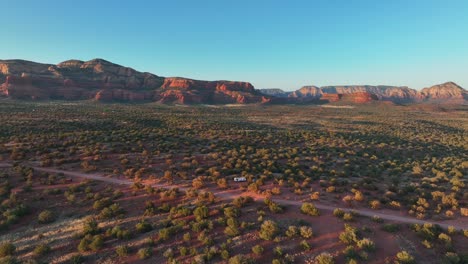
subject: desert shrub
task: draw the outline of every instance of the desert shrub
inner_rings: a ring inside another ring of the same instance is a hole
[[[228,251],[225,249],[223,249],[220,254],[222,259],[224,260],[228,260],[230,258],[230,254],[229,251]]]
[[[209,236],[206,230],[205,230],[201,232],[200,232],[197,238],[198,240],[199,241],[203,243],[201,244],[208,245],[212,245],[214,243],[213,239]]]
[[[368,238],[364,238],[362,239],[357,241],[357,245],[359,249],[362,249],[368,251],[374,251],[375,249],[375,243],[371,240]]]
[[[142,259],[147,259],[151,257],[152,256],[152,252],[151,248],[147,247],[140,249],[137,251],[137,254],[138,258],[144,260]]]
[[[116,226],[111,229],[109,229],[106,231],[106,235],[114,237],[120,239],[129,239],[131,236],[132,235],[129,230],[121,228],[120,226]]]
[[[358,259],[360,258],[359,253],[355,248],[354,246],[347,246],[343,251],[343,253],[346,259],[351,260]]]
[[[300,242],[300,246],[305,250],[309,250],[311,247],[309,243],[305,240],[303,240]]]
[[[423,240],[421,243],[428,249],[432,248],[434,246],[427,240]]]
[[[345,221],[353,221],[354,219],[353,214],[351,213],[344,213],[342,219]]]
[[[144,220],[141,221],[135,225],[135,229],[138,231],[136,232],[145,233],[150,231],[154,228],[151,225],[151,224]]]
[[[415,263],[414,257],[410,255],[407,251],[401,251],[396,254],[396,259],[397,263],[406,264],[410,264]]]
[[[444,257],[443,262],[445,264],[454,264],[467,263],[465,262],[461,262],[461,259],[459,255],[453,252],[447,252]]]
[[[4,257],[13,255],[16,249],[16,248],[12,243],[6,242],[1,244],[0,245],[0,257]]]
[[[463,216],[468,216],[468,208],[460,208],[460,214]]]
[[[313,237],[313,229],[311,227],[305,226],[301,226],[299,229],[300,234],[302,238],[308,239]]]
[[[316,256],[314,259],[317,264],[335,264],[334,259],[332,255],[326,252],[325,252]]]
[[[252,260],[248,258],[248,257],[242,254],[239,254],[234,256],[230,258],[229,257],[228,264],[247,264],[252,263]]]
[[[48,210],[43,210],[38,216],[38,222],[42,224],[46,224],[55,221],[55,217],[52,211]]]
[[[103,237],[100,235],[95,235],[92,240],[90,244],[89,245],[89,249],[93,251],[96,251],[102,248],[103,246]]]
[[[428,240],[432,240],[436,238],[437,238],[438,234],[441,233],[442,230],[440,226],[431,224],[430,223],[426,223],[422,225],[416,224],[412,225],[412,229],[421,237],[424,239]]]
[[[278,233],[279,230],[277,225],[274,221],[270,220],[267,220],[262,223],[259,235],[260,237],[261,238],[265,240],[272,240],[274,236]]]
[[[363,192],[357,191],[354,193],[354,200],[357,201],[363,201],[364,199],[364,197],[362,193]]]
[[[295,237],[298,233],[298,228],[295,226],[289,226],[287,230],[285,231],[285,235],[288,237]]]
[[[98,200],[94,202],[93,207],[96,210],[101,210],[106,207],[110,205],[112,203],[110,199],[106,197]]]
[[[50,252],[51,250],[50,246],[46,244],[40,244],[36,246],[33,252],[35,255],[40,256],[44,255]]]
[[[208,207],[204,206],[200,206],[196,208],[193,213],[196,219],[196,221],[201,221],[203,219],[207,218],[209,214],[209,210]]]
[[[261,255],[263,253],[264,249],[261,245],[256,245],[252,247],[252,252],[257,255]]]
[[[342,218],[345,213],[342,209],[338,208],[336,208],[335,210],[334,208],[333,215],[339,218]]]
[[[314,204],[305,202],[305,203],[302,204],[300,209],[301,213],[306,214],[312,216],[319,216],[320,214],[318,209],[316,208]]]
[[[448,226],[447,230],[448,234],[452,235],[457,233],[457,231],[455,227],[453,226]]]
[[[226,226],[227,225],[224,231],[225,234],[232,237],[236,236],[240,234],[240,232],[238,228],[238,223],[236,219],[232,218],[228,218],[226,222]]]
[[[281,246],[277,246],[273,249],[273,252],[276,256],[280,257],[284,254],[283,249]]]
[[[97,221],[93,218],[92,217],[87,219],[86,220],[83,227],[83,234],[85,235],[90,234],[88,235],[92,235],[96,234],[100,232]]]
[[[313,200],[319,200],[320,194],[319,192],[315,192],[311,194],[310,199]]]
[[[187,247],[183,246],[179,246],[178,249],[181,256],[185,256],[189,253],[189,249]]]
[[[270,202],[268,205],[268,207],[270,211],[270,212],[275,213],[282,213],[283,211],[283,210],[282,206],[277,203],[273,202]]]
[[[241,196],[236,198],[235,198],[232,203],[234,205],[239,208],[240,208],[253,201],[253,198],[249,196]]]
[[[102,248],[103,244],[103,237],[100,235],[90,236],[92,235],[86,235],[80,242],[78,246],[78,250],[81,252],[85,252],[90,250],[95,251],[96,251]]]
[[[80,264],[84,263],[84,257],[81,255],[79,254],[75,254],[71,256],[70,261],[71,264]]]
[[[111,205],[102,209],[99,215],[102,218],[107,219],[118,216],[124,213],[124,211],[120,206],[119,204],[115,203]]]
[[[189,242],[191,239],[191,234],[190,233],[186,233],[183,235],[183,239],[185,242]]]
[[[129,247],[125,245],[121,245],[121,246],[116,247],[115,251],[118,256],[120,257],[124,257],[128,255],[129,251]]]
[[[379,209],[381,205],[380,201],[378,200],[371,200],[369,204],[372,209]]]
[[[350,244],[354,243],[359,240],[358,239],[357,229],[347,224],[345,224],[345,230],[339,234],[339,237],[340,241],[346,244]]]
[[[237,207],[233,207],[232,206],[224,208],[223,213],[224,211],[224,215],[228,218],[232,218],[237,217],[240,215],[240,211]]]
[[[81,239],[81,240],[77,248],[79,252],[84,252],[88,251],[90,242],[90,238],[89,236],[91,235],[88,235]]]
[[[20,263],[15,257],[9,256],[4,257],[0,258],[0,263],[5,264],[18,264]]]
[[[448,235],[444,233],[440,233],[438,237],[438,239],[442,241],[447,245],[451,245],[452,241],[451,237]]]

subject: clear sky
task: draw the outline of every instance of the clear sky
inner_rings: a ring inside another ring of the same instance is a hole
[[[331,0],[278,1],[244,0],[157,0],[153,1],[59,0],[0,0],[2,27],[0,38],[0,59],[23,59],[51,63],[57,63],[71,58],[84,60],[102,58],[143,71],[148,71],[161,76],[180,76],[197,79],[214,80],[220,79],[250,81],[257,88],[281,88],[294,91],[304,85],[373,84],[405,85],[418,89],[447,81],[453,81],[468,89],[468,0]]]

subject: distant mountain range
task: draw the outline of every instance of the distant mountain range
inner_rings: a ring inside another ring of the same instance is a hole
[[[14,99],[51,100],[55,99],[66,100],[86,100],[136,102],[154,101],[152,102],[190,104],[281,103],[335,102],[339,101],[363,103],[375,100],[391,101],[397,103],[430,102],[464,104],[468,99],[467,91],[453,82],[449,82],[423,89],[419,91],[407,87],[393,86],[349,85],[345,86],[305,86],[293,92],[286,92],[280,89],[255,89],[249,82],[229,81],[204,81],[178,77],[162,77],[151,73],[141,72],[101,59],[94,59],[86,62],[78,60],[70,60],[57,64],[46,64],[22,60],[0,60],[0,96],[8,97]]]
[[[468,99],[468,92],[458,85],[452,82],[448,82],[443,84],[437,85],[427,88],[425,88],[420,91],[403,86],[385,86],[381,85],[377,86],[365,85],[328,86],[319,87],[315,86],[305,86],[295,91],[290,92],[286,92],[280,89],[275,88],[271,89],[261,89],[261,92],[266,95],[278,98],[279,101],[294,102],[304,102],[330,98],[334,95],[359,97],[371,95],[375,96],[377,100],[388,101],[396,103],[410,103],[425,102],[448,103],[466,103]]]
[[[176,77],[167,78],[158,76],[151,73],[141,72],[101,59],[94,59],[89,61],[69,60],[56,65],[39,63],[22,60],[0,60],[0,95],[16,99],[25,99],[46,100],[50,99],[73,100],[79,100],[94,99],[100,101],[154,101],[164,103],[197,104],[261,103],[270,100],[264,96],[249,83],[245,82],[219,81],[202,81]]]

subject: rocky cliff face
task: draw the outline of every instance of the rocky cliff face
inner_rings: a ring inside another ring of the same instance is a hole
[[[366,102],[374,100],[390,101],[396,103],[434,102],[445,103],[466,103],[468,99],[468,92],[451,81],[440,85],[436,85],[429,88],[425,88],[421,92],[404,86],[380,86],[360,85],[338,86],[326,86],[322,87],[312,86],[305,86],[293,92],[284,92],[278,97],[284,97],[284,94],[293,101],[302,102],[309,100],[314,100],[318,99],[332,102],[348,98],[356,98],[349,101],[358,102]],[[339,98],[332,94],[343,95]]]
[[[448,82],[443,84],[437,85],[427,88],[421,89],[421,93],[425,100],[429,100],[442,101],[446,100],[455,101],[460,101],[460,102],[468,100],[468,91],[464,90],[463,88],[452,82]]]
[[[59,99],[72,100],[93,99],[101,101],[157,101],[165,103],[260,103],[269,100],[257,91],[250,83],[244,82],[220,81],[202,81],[183,78],[165,78],[149,73],[139,72],[133,69],[116,64],[100,59],[95,59],[90,61],[69,60],[55,65],[38,63],[20,60],[0,60],[0,94],[17,99]]]

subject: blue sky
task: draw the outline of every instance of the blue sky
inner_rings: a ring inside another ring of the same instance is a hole
[[[292,91],[306,85],[372,84],[406,85],[417,89],[447,81],[453,81],[468,89],[468,0],[398,0],[386,1],[334,0],[284,1],[239,0],[235,1],[211,0],[197,0],[133,1],[9,0],[0,0],[0,5],[3,29],[0,38],[0,59],[18,58],[50,63],[56,63],[72,58],[84,60],[102,58],[143,71],[147,71],[163,76],[180,76],[198,79],[215,80],[223,79],[250,81],[257,88],[281,88]]]

